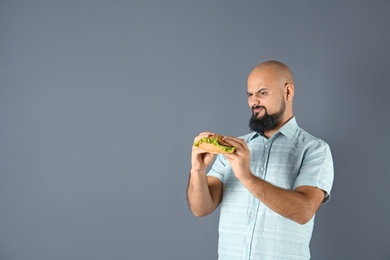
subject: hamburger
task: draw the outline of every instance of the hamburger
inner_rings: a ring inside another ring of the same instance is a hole
[[[210,153],[219,154],[225,154],[234,153],[236,149],[237,148],[223,141],[223,136],[221,135],[215,134],[207,137],[202,137],[198,142],[194,143],[194,146],[198,147],[203,150]]]

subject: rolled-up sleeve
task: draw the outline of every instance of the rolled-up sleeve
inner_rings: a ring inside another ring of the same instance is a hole
[[[330,194],[332,187],[334,176],[333,160],[330,148],[328,144],[322,141],[319,141],[314,144],[308,149],[303,161],[298,175],[295,181],[293,189],[295,189],[301,186],[314,186],[326,192],[326,194],[323,203],[328,202],[330,198]]]
[[[217,178],[222,182],[224,182],[225,178],[225,174],[227,170],[230,166],[229,162],[226,159],[223,155],[219,154],[218,154],[214,163],[211,169],[208,171],[207,176],[211,176]]]

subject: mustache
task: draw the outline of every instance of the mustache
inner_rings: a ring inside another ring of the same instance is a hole
[[[261,108],[265,110],[267,109],[263,106],[257,105],[254,105],[251,107],[252,113],[254,110],[255,109]]]

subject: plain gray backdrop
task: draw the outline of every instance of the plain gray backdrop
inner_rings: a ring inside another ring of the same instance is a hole
[[[218,210],[207,217],[195,218],[187,207],[186,192],[193,138],[201,131],[213,131],[227,135],[239,136],[249,132],[248,123],[250,113],[246,97],[246,79],[251,69],[259,63],[269,59],[281,60],[291,67],[296,79],[295,114],[299,125],[312,134],[325,140],[331,146],[335,165],[335,178],[331,201],[319,209],[311,243],[312,260],[390,260],[389,146],[390,20],[390,1],[127,1],[121,0],[99,1],[86,0],[72,1],[14,1],[0,0],[0,260],[171,259],[217,259]]]

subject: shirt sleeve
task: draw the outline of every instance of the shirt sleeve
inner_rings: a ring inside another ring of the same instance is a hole
[[[322,190],[326,193],[325,197],[322,203],[328,202],[330,198],[330,192],[333,184],[334,174],[333,161],[331,151],[329,145],[322,141],[320,141],[308,149],[307,153],[303,161],[298,175],[295,181],[293,189],[295,189],[301,186],[313,186],[317,187]]]
[[[218,154],[215,161],[212,166],[212,168],[208,171],[207,176],[211,176],[217,178],[222,182],[224,182],[225,178],[225,175],[227,171],[230,166],[229,162],[226,159],[223,155],[219,154]]]

